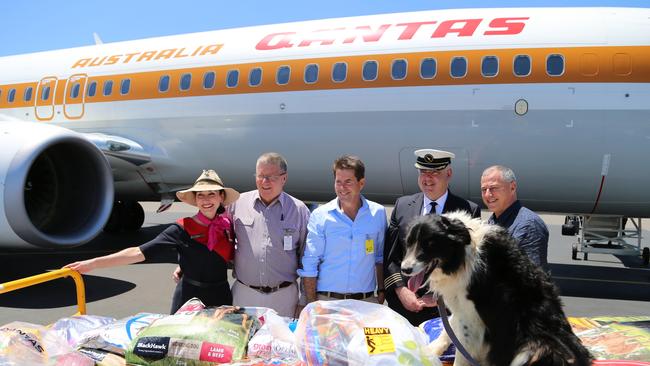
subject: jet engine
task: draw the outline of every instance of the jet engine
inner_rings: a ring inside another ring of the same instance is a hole
[[[0,247],[22,248],[57,248],[77,246],[94,238],[103,228],[111,213],[114,197],[113,179],[109,163],[101,151],[92,143],[81,135],[65,128],[45,124],[26,122],[0,122]]]

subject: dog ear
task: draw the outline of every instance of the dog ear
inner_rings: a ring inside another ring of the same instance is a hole
[[[453,220],[448,220],[449,226],[448,224],[447,232],[450,238],[454,240],[462,243],[465,245],[469,245],[471,242],[471,238],[469,230],[461,220],[455,219],[451,219]]]
[[[435,216],[440,219],[439,220],[440,226],[446,231],[448,231],[450,229],[451,223],[449,219],[447,217],[443,216]]]

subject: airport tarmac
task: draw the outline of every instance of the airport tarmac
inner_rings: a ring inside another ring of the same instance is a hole
[[[571,259],[571,245],[576,239],[572,237],[561,236],[561,226],[564,222],[564,215],[541,215],[551,231],[548,258],[551,274],[561,290],[567,316],[621,316],[650,315],[650,268],[642,266],[641,257],[627,257],[590,253],[588,261]],[[108,316],[119,318],[142,312],[168,313],[175,284],[170,277],[176,265],[172,263],[141,263],[132,265],[94,271],[84,276],[88,314]],[[175,203],[171,209],[163,213],[155,213],[158,203],[143,203],[146,215],[144,227],[136,233],[103,234],[86,245],[74,249],[47,252],[7,251],[0,253],[0,283],[41,273],[73,261],[111,253],[126,247],[140,244],[153,238],[175,219],[194,214],[194,208],[181,203]],[[76,312],[76,297],[72,279],[60,279],[47,283],[0,295],[0,326],[15,320],[46,325]],[[644,246],[650,246],[650,220],[643,220]],[[483,211],[483,219],[487,218],[490,213]],[[176,257],[170,252],[170,262]]]

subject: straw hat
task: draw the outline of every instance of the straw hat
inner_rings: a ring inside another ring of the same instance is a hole
[[[177,198],[182,201],[193,206],[197,206],[194,192],[203,191],[208,191],[215,190],[213,191],[225,190],[225,198],[222,204],[224,206],[231,204],[238,199],[240,194],[234,189],[225,187],[222,181],[218,175],[214,170],[203,170],[202,174],[197,179],[192,187],[190,188],[176,193]]]

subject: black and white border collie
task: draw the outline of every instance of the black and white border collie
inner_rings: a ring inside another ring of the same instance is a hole
[[[407,236],[407,251],[401,266],[403,275],[412,276],[410,284],[413,290],[425,285],[433,292],[442,295],[446,305],[452,313],[450,323],[455,334],[475,360],[482,366],[557,365],[589,366],[593,358],[573,332],[564,314],[558,292],[548,275],[528,259],[505,229],[473,219],[465,213],[456,212],[440,216],[432,215],[419,217],[411,223]],[[450,337],[444,332],[430,347],[432,352],[439,355],[450,345]],[[470,365],[457,350],[454,365]]]

